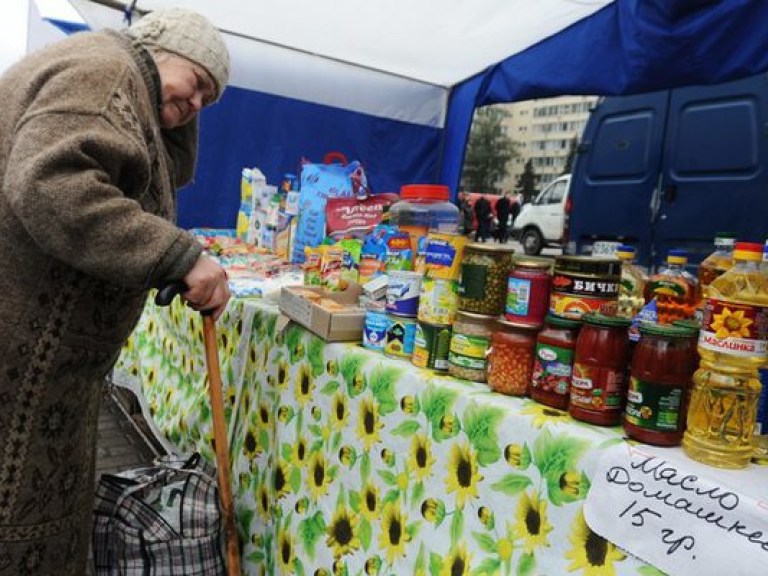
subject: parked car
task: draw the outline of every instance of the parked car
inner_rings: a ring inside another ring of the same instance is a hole
[[[512,237],[521,243],[526,254],[531,255],[538,255],[545,246],[562,246],[564,239],[564,231],[568,209],[569,192],[571,179],[571,175],[564,175],[555,179],[540,192],[532,202],[523,205],[520,213],[513,223]]]

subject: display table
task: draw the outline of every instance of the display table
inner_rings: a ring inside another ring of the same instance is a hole
[[[277,310],[257,300],[234,299],[218,323],[221,367],[229,426],[236,513],[243,544],[244,570],[249,574],[329,575],[334,574],[438,575],[529,574],[606,576],[614,574],[657,574],[661,573],[593,533],[585,524],[583,507],[599,457],[607,448],[623,442],[621,429],[586,425],[532,401],[494,394],[484,385],[459,381],[349,344],[329,344],[292,323],[281,329]],[[213,462],[211,414],[206,391],[201,317],[177,302],[165,310],[149,303],[115,370],[116,381],[138,388],[158,430],[181,452],[199,451]]]

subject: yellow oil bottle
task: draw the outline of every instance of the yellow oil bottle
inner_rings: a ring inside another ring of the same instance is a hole
[[[742,468],[749,463],[755,446],[754,433],[758,399],[761,389],[757,370],[766,363],[766,341],[768,337],[768,277],[760,269],[763,245],[737,241],[733,254],[734,266],[710,283],[704,310],[698,345],[700,364],[693,378],[694,385],[687,417],[687,428],[683,440],[683,450],[692,459],[714,466],[726,468]]]

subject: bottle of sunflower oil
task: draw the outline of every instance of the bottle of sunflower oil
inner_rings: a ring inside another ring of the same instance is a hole
[[[717,278],[709,285],[698,345],[700,364],[693,378],[694,385],[687,415],[687,428],[683,441],[683,449],[689,457],[710,465],[726,468],[742,468],[748,464],[753,454],[755,444],[754,433],[758,400],[761,389],[758,372],[759,368],[766,364],[768,332],[768,277],[761,271],[762,245],[755,243],[737,242],[733,253],[734,263],[732,268]]]
[[[646,301],[655,300],[659,324],[670,324],[677,320],[693,318],[697,300],[697,279],[685,270],[688,259],[686,251],[678,249],[671,249],[668,254],[665,264],[661,266],[657,273],[651,276],[646,285],[645,294]]]
[[[758,402],[757,417],[755,429],[755,440],[756,444],[753,456],[753,461],[762,464],[768,464],[768,363],[759,369],[759,378],[762,385],[761,393]],[[768,276],[768,239],[764,245],[761,269],[764,274]]]
[[[644,271],[636,265],[634,263],[636,251],[634,247],[626,245],[620,245],[616,251],[616,255],[621,261],[621,277],[619,286],[618,307],[617,315],[632,319],[638,314],[645,304],[644,292],[646,283],[648,279]]]
[[[714,241],[715,250],[704,259],[699,266],[697,275],[701,294],[704,299],[707,297],[707,289],[711,282],[733,266],[733,253],[735,241],[735,234],[731,233],[722,232],[716,234]]]
[[[699,322],[703,314],[703,310],[707,295],[707,290],[709,285],[713,280],[721,275],[733,265],[733,252],[735,241],[735,234],[728,232],[720,232],[716,234],[714,241],[715,250],[704,259],[699,265],[697,274],[700,298],[697,305],[696,316]]]

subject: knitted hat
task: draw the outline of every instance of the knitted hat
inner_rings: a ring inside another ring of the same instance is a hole
[[[229,53],[221,34],[204,16],[191,10],[175,8],[153,11],[128,28],[128,34],[143,44],[152,47],[156,47],[177,54],[202,66],[215,81],[217,90],[216,100],[220,97],[228,82],[229,74]]]

